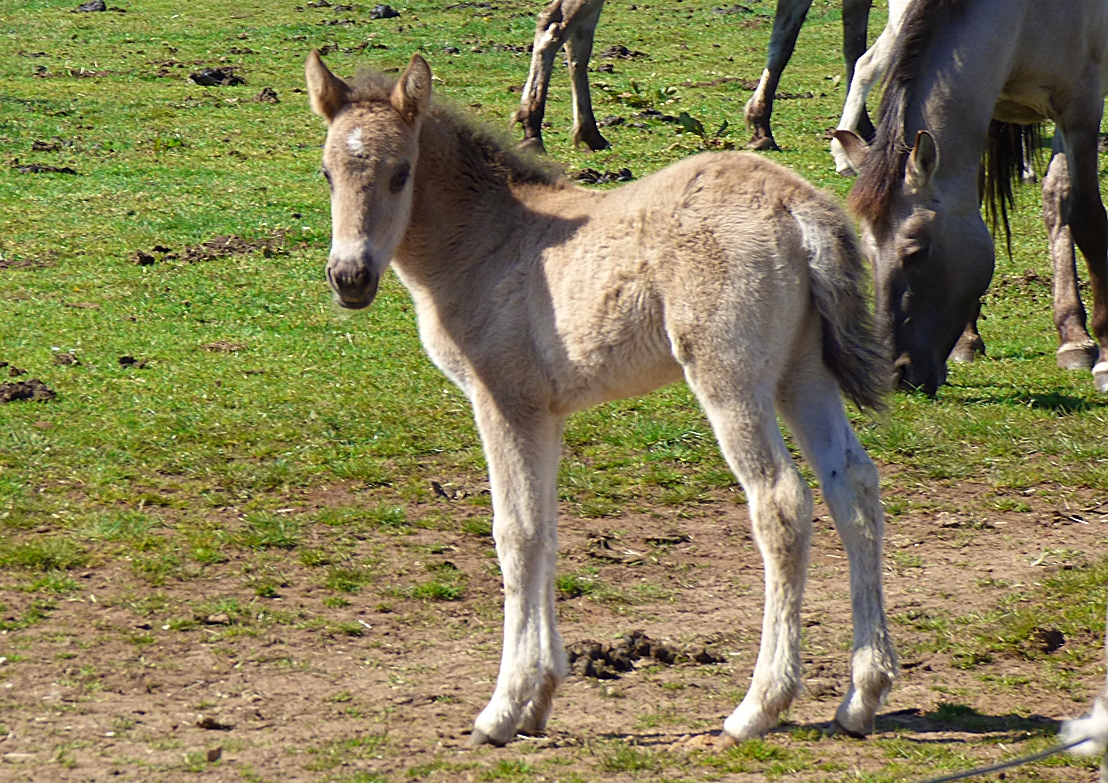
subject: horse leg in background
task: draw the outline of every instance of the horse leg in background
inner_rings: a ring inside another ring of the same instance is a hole
[[[890,0],[888,23],[875,43],[856,62],[852,76],[849,80],[849,90],[837,130],[849,130],[864,138],[868,142],[872,141],[873,126],[867,115],[865,102],[874,84],[881,79],[889,65],[904,11],[908,0]],[[831,153],[835,161],[837,172],[845,176],[852,176],[857,173],[841,143],[834,138],[831,142]],[[846,9],[844,5],[844,54],[846,51]]]
[[[744,700],[724,722],[725,745],[759,736],[775,724],[802,687],[800,652],[800,613],[811,538],[812,497],[786,447],[776,421],[770,379],[754,379],[755,387],[746,382],[749,371],[707,351],[694,350],[684,368],[688,383],[705,410],[727,462],[745,490],[755,539],[763,556],[765,576],[765,602],[760,648],[751,683]]]
[[[842,20],[843,24],[843,55],[846,68],[846,82],[852,85],[857,62],[867,49],[868,18],[872,0],[843,0]],[[870,140],[875,134],[875,129],[865,109],[864,100],[861,115],[856,131],[864,138]]]
[[[897,656],[887,628],[882,589],[882,557],[884,526],[877,469],[858,441],[845,414],[838,385],[823,364],[819,344],[816,340],[788,373],[778,392],[778,407],[809,464],[815,472],[849,559],[854,633],[850,689],[836,713],[836,723],[845,732],[858,737],[872,732],[875,714],[890,689],[898,671]]]
[[[477,424],[488,463],[494,515],[493,534],[504,583],[504,632],[502,658],[495,693],[475,721],[469,744],[505,744],[520,730],[531,734],[543,731],[556,689],[566,676],[567,664],[556,625],[554,578],[557,555],[557,468],[561,443],[562,419],[518,401],[505,402],[487,391],[472,395]]]
[[[981,303],[978,299],[973,313],[962,334],[949,355],[948,360],[960,363],[971,363],[979,357],[984,357],[986,353],[986,346],[978,330],[977,322],[980,316]]]
[[[1076,257],[1070,229],[1063,217],[1069,212],[1071,199],[1068,167],[1065,154],[1058,149],[1061,134],[1055,133],[1055,152],[1042,183],[1043,217],[1048,231],[1053,272],[1053,305],[1054,321],[1059,337],[1059,347],[1056,354],[1057,366],[1063,369],[1091,370],[1097,355],[1097,346],[1088,333],[1086,325],[1086,312],[1080,297],[1076,266]]]
[[[524,139],[520,146],[532,147],[541,152],[545,151],[542,142],[542,126],[549,84],[556,54],[569,41],[578,25],[588,23],[595,27],[605,0],[554,0],[538,15],[530,71],[522,93],[520,107],[512,116],[510,125],[521,124],[524,130]],[[589,98],[585,62],[579,66],[582,76],[584,100],[589,102],[591,118],[591,102]],[[578,95],[578,85],[575,80],[575,118],[580,102]],[[593,123],[596,137],[601,136]],[[591,50],[592,30],[589,38]]]
[[[573,97],[574,113],[572,140],[575,148],[582,142],[593,152],[608,148],[610,144],[598,130],[592,108],[587,71],[592,50],[595,31],[603,8],[603,0],[582,6],[570,25],[572,32],[565,44]]]
[[[1074,241],[1086,260],[1093,297],[1092,328],[1099,347],[1098,358],[1092,369],[1094,384],[1098,391],[1108,392],[1108,218],[1099,193],[1097,157],[1097,143],[1103,107],[1098,88],[1082,85],[1091,96],[1084,101],[1073,100],[1074,109],[1061,125],[1069,172],[1070,198],[1063,219]]]
[[[813,0],[778,0],[774,24],[767,55],[767,63],[755,92],[745,106],[744,113],[746,124],[754,133],[747,145],[747,149],[762,150],[779,150],[773,137],[770,125],[774,96],[781,76],[793,52],[799,32]]]

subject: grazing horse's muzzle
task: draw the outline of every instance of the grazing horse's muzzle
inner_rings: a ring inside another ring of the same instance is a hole
[[[895,382],[902,391],[922,391],[929,397],[935,397],[938,387],[945,383],[947,372],[945,362],[935,363],[917,360],[914,363],[907,353],[903,353],[894,361]]]
[[[340,306],[349,309],[363,309],[372,303],[377,292],[379,281],[379,275],[375,270],[371,260],[358,260],[354,261],[332,257],[328,262],[326,270],[328,280]]]

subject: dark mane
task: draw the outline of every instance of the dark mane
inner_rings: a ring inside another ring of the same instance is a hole
[[[494,177],[502,178],[510,185],[532,184],[554,186],[565,183],[563,169],[556,164],[530,153],[517,150],[507,132],[492,128],[481,122],[470,118],[443,101],[435,99],[431,109],[431,117],[455,133],[460,149],[471,157],[466,163],[483,169]],[[379,72],[362,68],[349,84],[349,100],[354,103],[388,101],[397,79]]]
[[[937,30],[947,23],[952,10],[962,6],[966,0],[915,0],[908,8],[894,49],[894,53],[885,80],[885,90],[878,110],[879,120],[876,136],[849,197],[849,205],[856,214],[876,224],[880,223],[889,208],[895,185],[903,179],[904,165],[916,139],[905,139],[906,109],[924,55]]]

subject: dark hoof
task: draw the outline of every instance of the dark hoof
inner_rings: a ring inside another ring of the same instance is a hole
[[[835,718],[831,723],[827,733],[831,736],[838,735],[843,735],[858,739],[864,739],[867,733],[853,731],[844,726]]]
[[[582,143],[586,145],[590,151],[595,152],[610,148],[610,143],[601,135],[598,132],[595,136],[591,135],[583,136],[574,139],[574,146],[576,147]]]
[[[517,144],[518,149],[540,155],[545,155],[546,151],[541,138],[534,137],[530,138],[525,138]]]
[[[471,734],[467,742],[467,746],[475,748],[486,744],[498,747],[503,747],[506,743],[498,741],[482,732],[478,730],[474,729]]]
[[[764,136],[754,135],[745,147],[749,150],[760,151],[780,151],[779,147],[776,143],[772,136]]]

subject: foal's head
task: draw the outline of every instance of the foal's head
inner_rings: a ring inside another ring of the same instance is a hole
[[[431,99],[431,71],[425,60],[417,53],[395,85],[371,78],[352,86],[331,73],[314,50],[306,61],[306,77],[312,110],[327,121],[328,131],[323,157],[323,171],[330,185],[333,229],[327,276],[341,307],[363,309],[374,300],[380,278],[408,228],[413,198],[413,172],[417,161],[420,126]]]

